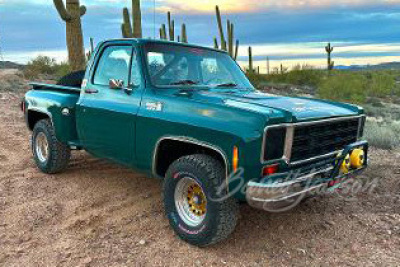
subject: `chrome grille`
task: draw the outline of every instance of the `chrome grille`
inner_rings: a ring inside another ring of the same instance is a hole
[[[345,146],[357,141],[362,134],[365,118],[365,116],[356,116],[358,117],[339,118],[335,118],[311,122],[292,123],[273,125],[266,127],[265,132],[261,157],[261,161],[265,162],[282,158],[288,163],[295,164],[308,160],[321,158],[323,156],[331,155],[335,152],[344,149]],[[278,133],[283,136],[277,138]],[[279,151],[275,148],[279,145]]]
[[[320,123],[301,125],[295,126],[290,160],[293,162],[315,157],[321,155],[329,154],[329,153],[343,149],[345,146],[357,141],[359,128],[360,118],[352,118],[350,119],[327,121]]]

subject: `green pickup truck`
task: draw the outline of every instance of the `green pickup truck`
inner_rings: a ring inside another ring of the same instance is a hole
[[[104,158],[163,180],[163,198],[166,214],[172,228],[181,239],[201,247],[216,243],[228,237],[233,231],[237,223],[239,203],[246,202],[255,207],[271,211],[287,209],[300,202],[302,198],[336,188],[367,166],[368,143],[362,140],[365,117],[363,109],[355,105],[298,97],[286,97],[263,93],[255,89],[235,61],[225,52],[208,48],[173,42],[139,39],[106,40],[98,45],[90,60],[86,71],[78,81],[76,73],[57,85],[34,83],[21,104],[27,125],[32,132],[32,148],[34,160],[41,171],[51,174],[64,170],[67,166],[72,150],[84,150],[96,157]]]

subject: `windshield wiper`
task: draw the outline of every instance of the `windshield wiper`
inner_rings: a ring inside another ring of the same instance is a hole
[[[225,84],[220,84],[215,87],[237,87],[238,85],[234,83],[223,83]]]
[[[192,80],[186,79],[188,80],[183,80],[171,83],[169,84],[172,85],[195,85],[199,83],[197,82]]]

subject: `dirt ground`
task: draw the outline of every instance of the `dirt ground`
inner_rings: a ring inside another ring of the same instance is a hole
[[[376,178],[380,182],[372,193],[365,192],[349,196],[332,195],[314,198],[285,213],[273,214],[253,209],[246,205],[242,205],[240,222],[234,234],[227,240],[212,247],[201,249],[188,245],[175,237],[164,215],[161,200],[160,181],[90,156],[83,152],[74,153],[68,171],[57,175],[45,175],[38,171],[32,160],[29,142],[29,135],[18,107],[20,96],[12,93],[0,93],[0,266],[198,266],[202,265],[235,266],[285,266],[289,265],[314,266],[347,265],[352,266],[400,266],[400,153],[371,149],[371,165],[361,178]]]

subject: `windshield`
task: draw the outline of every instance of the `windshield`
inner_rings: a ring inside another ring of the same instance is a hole
[[[231,58],[228,54],[227,54],[206,49],[186,47],[178,45],[168,44],[146,44],[145,50],[147,55],[147,64],[153,86],[164,87],[183,87],[181,86],[199,87],[239,89],[254,89],[240,68]]]

